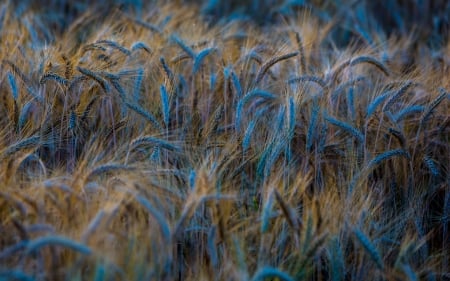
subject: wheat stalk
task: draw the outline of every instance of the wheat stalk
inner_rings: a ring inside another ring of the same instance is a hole
[[[406,146],[406,139],[402,132],[393,128],[389,128],[388,130],[389,134],[393,135],[399,142],[402,147],[405,148]]]
[[[275,198],[280,205],[282,211],[288,222],[288,223],[294,230],[299,231],[300,229],[299,219],[297,217],[293,209],[285,202],[283,198],[278,191],[279,190],[274,189]]]
[[[263,63],[263,58],[255,51],[257,50],[251,50],[249,53],[239,59],[236,63],[237,64],[242,63],[240,62],[254,61],[259,65],[261,66]],[[267,73],[271,78],[275,80],[276,78],[272,71],[269,69],[268,68]]]
[[[162,30],[158,27],[157,26],[150,23],[145,22],[137,18],[126,15],[127,17],[140,26],[141,26],[150,31],[154,33],[162,36],[164,34]]]
[[[87,44],[89,45],[85,45],[82,49],[82,55],[84,55],[84,53],[91,51],[100,51],[105,52],[107,49],[104,47],[100,45],[96,44]]]
[[[0,253],[0,260],[10,259],[11,257],[17,253],[22,251],[25,250],[28,244],[28,241],[21,241],[9,247],[5,247]]]
[[[82,241],[85,243],[89,242],[88,241],[89,236],[92,235],[99,226],[101,222],[104,218],[106,214],[105,211],[101,210],[100,210],[91,221],[84,232],[81,237],[81,241]]]
[[[332,99],[335,100],[341,92],[342,92],[348,87],[354,86],[358,83],[366,81],[368,79],[364,76],[358,76],[358,77],[351,79],[348,81],[342,83],[336,87],[333,91],[332,95]]]
[[[314,99],[313,102],[311,117],[309,122],[308,129],[306,136],[306,150],[309,152],[313,151],[312,150],[313,145],[316,138],[316,130],[319,113],[320,107],[319,109],[319,104],[317,99]]]
[[[31,81],[20,69],[16,64],[9,60],[3,59],[2,61],[2,65],[7,64],[5,65],[10,65],[9,66],[15,75],[20,77],[20,78],[25,85],[28,93],[35,99],[40,103],[42,104],[46,103],[42,97],[35,93],[35,90]]]
[[[331,263],[330,267],[331,271],[332,281],[340,281],[344,280],[345,270],[344,256],[341,247],[339,243],[338,237],[334,237],[330,242],[330,263]]]
[[[244,135],[242,142],[242,148],[244,152],[250,147],[251,136],[252,136],[254,129],[256,125],[256,120],[251,120],[249,123],[245,132]]]
[[[242,96],[243,92],[243,90],[240,82],[238,77],[234,71],[232,71],[231,74],[231,78],[233,86],[236,92],[236,95],[239,99]]]
[[[296,125],[296,105],[293,97],[291,96],[288,101],[288,116],[289,114],[288,122],[289,122],[287,127],[288,129],[288,136],[290,141],[294,136]]]
[[[22,72],[18,66],[11,61],[6,59],[2,59],[2,64],[6,64],[9,65],[14,74],[20,77],[20,78],[25,85],[30,86],[31,84],[31,82],[29,78]]]
[[[257,89],[256,89],[248,93],[247,93],[247,94],[239,100],[239,101],[236,108],[235,127],[236,131],[240,131],[240,127],[242,115],[242,111],[243,111],[245,105],[251,100],[257,98],[261,98],[267,100],[272,100],[277,99],[275,95],[269,92]]]
[[[109,73],[104,73],[105,77],[106,78],[107,78],[111,85],[116,89],[119,94],[119,97],[123,100],[121,101],[126,101],[127,99],[126,93],[124,89],[120,83],[120,77],[117,75]]]
[[[212,226],[208,232],[207,237],[208,235],[207,243],[207,247],[208,253],[212,263],[213,267],[216,268],[219,266],[219,260],[218,253],[216,245],[216,227],[214,226]]]
[[[269,225],[272,212],[273,201],[274,197],[274,190],[272,189],[269,193],[262,210],[261,217],[261,233],[266,233],[269,229]]]

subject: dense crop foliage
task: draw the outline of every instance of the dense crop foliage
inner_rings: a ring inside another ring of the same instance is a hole
[[[0,280],[448,280],[450,276],[450,45],[448,41],[450,5],[447,1],[177,1],[113,1],[107,6],[89,1],[45,1],[2,1],[0,9]],[[413,20],[421,11],[427,11],[419,22]]]

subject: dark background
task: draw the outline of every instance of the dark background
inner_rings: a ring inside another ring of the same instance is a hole
[[[344,46],[357,36],[363,37],[370,42],[370,34],[383,34],[387,37],[394,35],[404,36],[414,34],[413,38],[419,42],[428,44],[432,47],[438,47],[447,43],[450,29],[450,1],[444,0],[391,0],[387,1],[351,0],[231,0],[213,0],[209,1],[195,0],[173,0],[166,3],[171,2],[182,5],[192,5],[193,9],[199,9],[206,20],[211,24],[215,24],[237,19],[253,22],[261,26],[268,25],[281,21],[287,17],[300,17],[303,11],[307,11],[325,23],[333,19],[338,21],[334,31],[333,38],[338,45]],[[52,0],[36,1],[32,0],[14,1],[9,1],[8,10],[13,6],[15,17],[22,17],[31,12],[41,14],[45,24],[50,26],[52,32],[63,33],[78,15],[88,10],[97,10],[99,17],[106,16],[111,9],[119,7],[124,10],[131,12],[139,12],[156,5],[156,1],[134,0],[89,1],[85,0],[74,1],[64,0]],[[1,11],[3,19],[6,11]]]

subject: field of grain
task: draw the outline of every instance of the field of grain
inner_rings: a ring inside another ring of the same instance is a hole
[[[0,280],[98,280],[286,280],[450,280],[450,7],[449,1],[387,1],[351,0],[139,1],[0,0]]]

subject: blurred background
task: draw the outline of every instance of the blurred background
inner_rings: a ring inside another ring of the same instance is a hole
[[[372,34],[383,35],[387,37],[392,35],[405,36],[413,36],[413,40],[430,45],[430,47],[438,47],[447,43],[450,31],[450,1],[444,0],[391,0],[387,1],[357,0],[208,0],[169,0],[162,2],[183,5],[192,5],[193,9],[199,9],[206,20],[212,25],[237,19],[241,20],[250,21],[262,26],[284,21],[287,18],[301,17],[306,12],[326,23],[333,20],[336,24],[332,34],[337,45],[344,46],[350,42],[356,37],[360,37],[370,43]],[[95,1],[81,0],[76,1],[68,0],[45,0],[41,1],[29,0],[9,0],[0,5],[0,25],[6,16],[9,9],[14,9],[13,16],[23,18],[26,22],[30,12],[35,13],[43,20],[40,24],[49,27],[53,33],[62,33],[82,13],[88,10],[97,10],[99,17],[106,16],[111,9],[118,7],[139,17],[142,12],[155,6],[160,1],[128,0]]]

